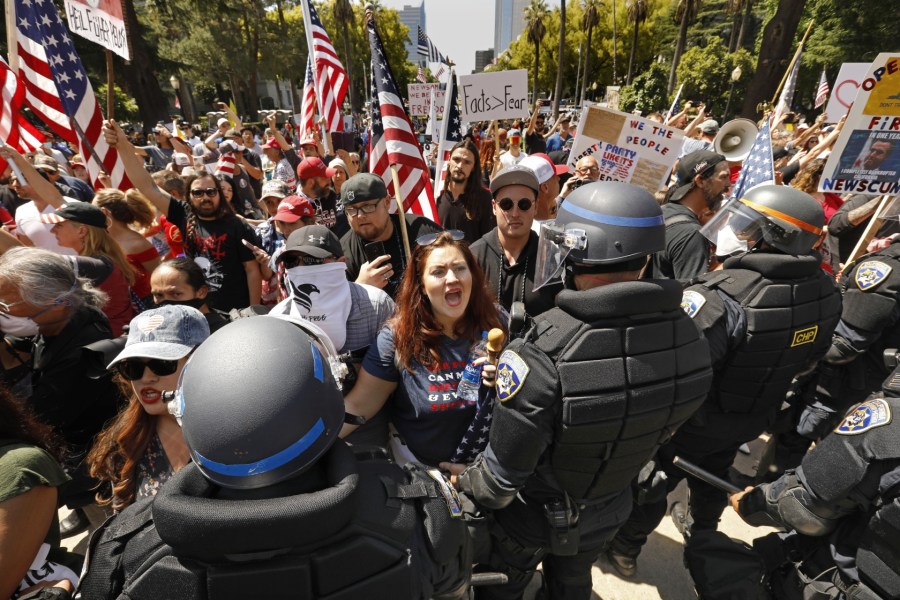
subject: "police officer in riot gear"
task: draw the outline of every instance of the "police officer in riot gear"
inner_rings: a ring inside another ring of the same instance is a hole
[[[712,380],[707,344],[680,308],[681,286],[672,280],[637,280],[650,255],[663,247],[665,234],[662,213],[653,196],[637,186],[612,181],[585,184],[569,196],[554,220],[541,225],[536,285],[561,277],[567,287],[557,295],[556,307],[538,316],[523,338],[512,341],[498,360],[495,404],[487,449],[458,477],[458,484],[478,505],[494,511],[490,526],[490,551],[475,558],[482,569],[507,573],[509,585],[479,588],[479,598],[520,598],[538,562],[542,562],[551,598],[586,599],[591,595],[591,565],[629,512],[632,480],[659,447],[700,406]]]
[[[739,447],[761,435],[772,423],[794,376],[810,368],[826,353],[841,310],[841,298],[835,285],[820,268],[820,257],[811,251],[822,232],[825,212],[811,196],[789,187],[761,184],[727,205],[701,230],[717,247],[717,255],[735,254],[724,261],[724,269],[701,276],[684,291],[682,306],[709,342],[715,379],[711,392],[701,408],[657,455],[669,491],[686,475],[670,463],[677,454],[725,480]],[[617,570],[627,576],[634,573],[641,548],[666,513],[665,494],[659,494],[659,499],[637,505],[611,545],[609,558]],[[727,494],[697,479],[689,477],[691,530],[714,530],[727,503]]]
[[[84,600],[127,597],[135,600],[167,598],[244,599],[253,597],[304,598],[454,598],[466,593],[472,562],[455,492],[437,471],[415,466],[402,469],[384,459],[358,457],[337,437],[345,417],[343,400],[334,374],[341,366],[321,328],[291,316],[266,316],[236,321],[219,330],[197,349],[184,369],[174,401],[193,461],[162,487],[157,496],[131,506],[105,524],[91,540],[88,568],[79,590]]]
[[[769,575],[769,585],[777,598],[846,598],[861,599],[900,598],[900,443],[900,418],[900,370],[898,366],[884,383],[883,393],[873,396],[850,411],[838,427],[805,456],[800,467],[788,471],[778,480],[731,496],[731,504],[748,523],[794,529],[792,535],[774,534],[755,541],[754,547],[767,554],[765,563],[779,568]]]

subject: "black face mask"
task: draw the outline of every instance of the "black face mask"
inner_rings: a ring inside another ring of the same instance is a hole
[[[156,303],[155,306],[157,308],[165,306],[171,306],[175,305],[186,306],[194,308],[198,310],[206,303],[205,298],[193,298],[193,299],[181,301],[165,300],[161,302]]]

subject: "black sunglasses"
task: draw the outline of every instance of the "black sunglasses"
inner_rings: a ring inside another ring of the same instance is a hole
[[[214,197],[218,194],[218,190],[213,187],[208,188],[194,188],[190,190],[190,195],[195,198],[200,198],[205,195],[210,197]]]
[[[427,246],[432,244],[441,236],[448,233],[454,241],[461,241],[466,237],[463,231],[453,229],[455,230],[449,230],[422,235],[415,239],[418,246]]]
[[[325,259],[311,256],[299,253],[292,253],[281,258],[281,262],[285,269],[291,269],[302,265],[305,266],[309,266],[325,264]]]
[[[503,198],[496,203],[502,211],[507,212],[511,210],[514,205],[514,201],[509,198]],[[529,210],[535,202],[533,200],[526,198],[518,199],[517,205],[520,211],[525,212]]]
[[[115,365],[118,373],[131,382],[139,379],[144,375],[145,368],[149,368],[152,372],[158,376],[166,376],[174,374],[178,367],[178,360],[149,359],[145,360],[132,358],[123,360]]]

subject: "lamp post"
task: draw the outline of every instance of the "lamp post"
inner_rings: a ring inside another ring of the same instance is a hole
[[[174,91],[176,96],[176,100],[179,105],[178,108],[180,108],[183,116],[185,115],[184,106],[180,87],[181,83],[178,77],[174,74],[169,78],[169,82],[172,87]]]
[[[736,66],[731,74],[731,84],[728,98],[723,116],[724,120],[728,118],[729,110],[732,99],[734,89],[736,84],[740,79],[742,75],[742,71],[740,66]]]

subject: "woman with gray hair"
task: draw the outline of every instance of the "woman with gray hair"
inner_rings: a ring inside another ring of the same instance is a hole
[[[89,377],[82,347],[112,337],[108,320],[100,309],[107,296],[77,274],[72,259],[46,250],[22,247],[8,249],[0,258],[0,330],[4,337],[4,347],[14,344],[20,352],[28,342],[32,345],[31,355],[15,371],[16,390],[41,420],[53,426],[62,436],[70,452],[65,467],[73,482],[63,493],[62,499],[71,508],[80,508],[93,503],[92,488],[97,484],[88,477],[83,461],[93,438],[116,413],[119,405],[119,396],[109,374],[93,380]],[[92,522],[102,523],[103,511],[95,507],[85,511]],[[4,371],[4,378],[14,374],[10,371]],[[82,529],[88,524],[79,522]]]

